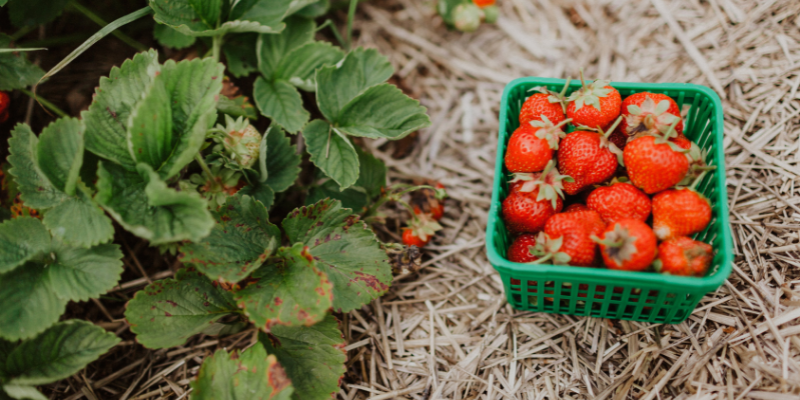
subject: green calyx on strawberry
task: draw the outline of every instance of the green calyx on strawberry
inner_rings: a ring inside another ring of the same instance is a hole
[[[409,224],[409,229],[412,235],[425,242],[427,242],[435,233],[443,228],[437,221],[427,214],[420,214],[413,217]]]
[[[540,139],[547,141],[549,147],[553,150],[558,150],[559,146],[559,139],[565,134],[561,129],[561,127],[572,121],[570,119],[566,119],[554,125],[546,116],[542,115],[542,120],[535,120],[530,122],[531,127],[540,128],[536,131],[535,136]]]
[[[530,254],[537,259],[528,264],[541,264],[547,261],[551,261],[555,265],[567,265],[571,259],[568,254],[559,251],[563,244],[563,236],[556,239],[549,238],[551,237],[543,232],[539,232],[536,238],[536,244],[529,247]]]
[[[610,81],[608,80],[596,80],[587,86],[582,78],[581,80],[584,86],[580,89],[572,93],[567,99],[569,101],[574,101],[576,110],[580,110],[583,106],[592,106],[602,111],[600,102],[600,98],[608,96],[611,92],[611,90],[604,87],[609,85]]]
[[[643,136],[652,136],[656,138],[654,144],[667,144],[673,151],[685,154],[689,162],[693,162],[693,157],[690,153],[691,147],[687,149],[682,147],[677,143],[672,140],[678,137],[678,133],[675,129],[675,126],[681,121],[678,119],[673,121],[663,134],[653,133],[649,133]],[[699,147],[696,148],[699,150]]]
[[[212,176],[210,177],[205,174],[192,174],[189,178],[189,182],[181,181],[181,185],[186,189],[196,189],[213,204],[217,206],[222,206],[226,202],[228,197],[233,195],[239,191],[245,184],[242,180],[242,173],[231,169],[226,168],[220,163],[213,163],[209,166]]]
[[[580,125],[577,128],[581,130],[587,130],[599,133],[601,137],[600,143],[600,147],[607,149],[616,156],[619,164],[624,167],[623,152],[616,144],[609,140],[609,138],[617,128],[623,119],[621,115],[614,122],[614,123],[605,130],[601,127],[596,128],[592,128]]]
[[[564,199],[563,186],[563,182],[573,182],[574,180],[570,177],[565,175],[561,175],[556,167],[556,161],[550,160],[542,173],[515,173],[513,179],[509,181],[512,185],[518,182],[523,182],[519,189],[519,192],[533,192],[537,188],[538,190],[536,201],[549,200],[554,210],[557,208],[557,202],[559,198]]]
[[[628,230],[620,224],[614,224],[613,230],[606,232],[602,239],[595,235],[590,236],[592,240],[601,245],[605,246],[607,255],[615,261],[618,265],[622,265],[626,262],[632,259],[634,255],[639,251],[636,245],[637,237],[629,234]]]
[[[626,124],[630,128],[630,132],[625,132],[630,136],[635,136],[644,133],[652,133],[656,131],[666,135],[671,130],[681,121],[680,117],[668,112],[670,108],[671,104],[669,100],[662,100],[657,103],[649,96],[642,102],[641,106],[633,104],[628,106],[623,112]]]
[[[567,101],[566,92],[572,79],[569,76],[566,80],[561,92],[557,92],[550,90],[543,86],[536,87],[531,89],[539,92],[548,95],[547,99],[549,103],[555,104],[557,103],[561,105],[563,113],[566,113],[566,105]]]
[[[224,149],[225,155],[235,164],[243,168],[250,168],[258,158],[261,135],[243,116],[235,120],[228,115],[225,115],[225,126],[218,124],[211,132],[216,133],[215,140],[221,143]]]

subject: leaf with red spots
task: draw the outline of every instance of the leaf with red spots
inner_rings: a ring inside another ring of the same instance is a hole
[[[228,282],[237,282],[245,278],[265,261],[277,246],[280,239],[280,231],[278,227],[270,223],[266,207],[260,202],[249,196],[237,195],[228,198],[226,203],[217,211],[212,211],[216,224],[209,235],[200,241],[186,244],[181,249],[180,261],[192,265],[214,280],[221,279]]]
[[[161,348],[181,345],[193,335],[202,332],[224,316],[240,312],[236,306],[230,293],[197,271],[184,269],[178,272],[175,278],[164,279],[153,283],[137,293],[127,305],[125,316],[129,323],[131,331],[137,334],[137,341],[149,348]]]
[[[358,308],[385,293],[392,281],[391,267],[388,262],[386,253],[380,248],[374,233],[349,209],[343,208],[340,201],[327,199],[310,206],[298,208],[292,211],[282,224],[290,241],[305,244],[316,261],[319,268],[326,273],[333,286],[334,299],[332,308],[339,312],[347,312]]]
[[[268,355],[263,346],[258,344],[240,353],[236,350],[229,353],[222,349],[218,350],[204,361],[198,373],[197,378],[191,385],[193,389],[190,400],[289,400],[294,390],[285,370],[278,362],[275,355]]]
[[[268,354],[274,354],[285,369],[288,376],[293,382],[295,389],[292,399],[297,400],[327,400],[332,398],[339,389],[340,381],[345,372],[346,352],[344,348],[346,344],[335,317],[328,315],[323,321],[309,327],[296,327],[276,326],[269,335],[264,333],[259,334],[259,341],[266,347]]]
[[[239,305],[243,309],[246,316],[260,328],[268,331],[279,325],[304,326],[312,325],[324,318],[332,303],[332,287],[326,275],[317,268],[316,264],[302,244],[297,243],[294,247],[283,247],[278,250],[276,256],[271,258],[259,269],[252,274],[253,281],[234,295]]]

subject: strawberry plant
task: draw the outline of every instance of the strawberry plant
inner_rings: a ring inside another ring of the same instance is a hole
[[[318,28],[313,19],[328,9],[326,1],[290,0],[151,0],[148,8],[125,17],[128,21],[150,13],[157,23],[154,35],[161,44],[176,48],[208,44],[206,58],[160,62],[157,50],[141,51],[101,78],[90,106],[77,118],[61,117],[36,135],[26,123],[16,124],[9,140],[8,176],[30,216],[19,215],[0,224],[0,300],[4,306],[0,314],[0,398],[44,398],[33,386],[67,377],[112,347],[118,338],[82,321],[58,322],[68,302],[94,299],[117,285],[122,271],[122,252],[113,242],[116,226],[167,252],[173,252],[184,265],[173,277],[157,281],[136,293],[126,306],[125,316],[139,344],[154,349],[182,345],[195,334],[224,335],[238,332],[250,325],[260,329],[259,343],[244,352],[220,350],[204,362],[193,386],[192,399],[276,398],[281,399],[326,399],[336,392],[345,369],[344,341],[335,315],[356,310],[385,293],[393,279],[385,248],[364,220],[380,221],[379,206],[420,188],[428,188],[436,207],[419,213],[403,202],[414,219],[431,219],[424,229],[428,236],[440,228],[443,190],[423,185],[386,187],[386,165],[359,147],[353,137],[396,140],[431,124],[423,106],[386,81],[395,73],[387,58],[372,49],[349,49],[350,33],[343,49],[313,38]],[[269,210],[299,178],[304,154],[298,153],[298,142],[307,153],[316,182],[303,205],[279,220]],[[45,74],[11,49],[0,54],[0,88],[8,90],[31,86]],[[259,117],[245,95],[227,95],[228,75],[239,77],[259,72],[252,90],[255,106],[271,123],[263,133],[252,122]],[[34,345],[48,350],[42,354],[62,354],[69,361],[50,368],[51,359],[38,359],[24,350]],[[31,370],[49,371],[31,378]]]

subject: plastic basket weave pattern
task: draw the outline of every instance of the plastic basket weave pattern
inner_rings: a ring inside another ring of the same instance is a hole
[[[611,82],[623,97],[642,91],[666,94],[675,100],[684,113],[684,134],[708,153],[706,162],[717,167],[705,176],[697,189],[712,202],[712,221],[704,231],[694,235],[695,239],[711,244],[715,253],[709,273],[703,278],[674,276],[645,272],[630,272],[596,268],[548,265],[530,265],[511,262],[505,258],[510,239],[501,216],[501,205],[508,193],[508,174],[503,161],[508,139],[519,125],[518,116],[522,103],[531,94],[530,89],[540,86],[559,92],[566,81],[559,79],[529,77],[515,80],[506,86],[501,102],[499,138],[492,199],[487,228],[486,244],[489,261],[500,274],[509,304],[519,310],[663,323],[678,323],[687,319],[706,292],[716,290],[730,274],[732,258],[732,243],[727,204],[723,147],[723,118],[721,102],[716,93],[706,87],[692,84],[658,84]],[[572,81],[568,93],[580,88],[580,81]]]

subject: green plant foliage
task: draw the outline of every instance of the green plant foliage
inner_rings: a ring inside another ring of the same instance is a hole
[[[204,361],[198,373],[197,378],[191,385],[193,389],[190,399],[195,400],[289,400],[294,390],[286,374],[274,355],[267,355],[263,346],[259,343],[254,346],[242,352],[235,350],[229,353],[223,349],[218,350]]]
[[[328,180],[311,190],[306,200],[307,205],[315,203],[326,198],[336,199],[341,201],[343,207],[359,211],[366,207],[370,202],[381,194],[381,189],[385,187],[386,181],[387,168],[383,162],[377,158],[356,147],[359,163],[359,175],[358,179],[354,185],[344,190],[340,191],[338,185],[332,180]]]
[[[254,120],[258,118],[258,115],[256,109],[247,97],[241,95],[233,98],[229,98],[225,96],[220,96],[217,106],[218,111],[234,117],[245,117],[249,119]]]
[[[338,312],[347,312],[358,308],[385,293],[392,281],[391,267],[388,263],[386,254],[380,247],[374,233],[349,209],[342,208],[341,202],[334,200],[323,200],[313,205],[299,208],[290,213],[282,224],[288,238],[293,243],[299,242],[309,247],[309,251],[316,261],[318,267],[326,273],[333,286],[334,299],[333,308]]]
[[[245,33],[241,34],[236,34],[226,35],[224,45],[222,50],[226,60],[227,68],[227,73],[237,78],[246,76],[257,70],[258,62],[256,52],[256,42],[259,36],[257,33]]]
[[[16,89],[21,89],[32,85],[39,81],[44,75],[44,71],[40,68],[27,60],[25,53],[4,52],[0,54],[0,90],[6,91]],[[11,38],[4,34],[0,33],[0,49],[6,49],[10,48]]]
[[[325,121],[317,119],[311,122],[303,129],[303,133],[311,160],[317,167],[339,184],[341,190],[351,186],[357,181],[359,174],[359,161],[355,147],[346,135],[335,129]]]
[[[50,22],[61,14],[64,8],[69,2],[69,0],[10,0],[8,4],[9,16],[12,24],[17,27],[34,26]]]
[[[0,259],[0,300],[4,306],[0,310],[0,336],[12,340],[32,337],[56,322],[68,301],[84,301],[102,294],[116,285],[122,272],[122,254],[116,244],[104,244],[88,248],[74,247],[50,237],[42,223],[36,219],[20,217],[0,223],[0,246],[8,255]]]
[[[291,145],[291,141],[280,127],[272,125],[263,136],[259,146],[258,173],[254,170],[248,170],[247,175],[249,179],[249,184],[240,190],[239,194],[249,195],[261,202],[268,208],[273,204],[275,194],[286,190],[293,185],[299,175],[301,159],[296,150],[296,146]]]
[[[161,348],[182,345],[190,336],[204,331],[210,323],[215,322],[228,315],[239,312],[230,293],[195,270],[185,269],[177,272],[176,277],[155,282],[136,294],[127,306],[125,316],[131,326],[131,331],[137,334],[137,341],[149,348]]]
[[[266,207],[249,196],[236,195],[228,198],[227,203],[211,214],[217,222],[210,234],[202,240],[182,246],[180,260],[195,267],[212,279],[235,283],[243,279],[260,266],[272,253],[277,248],[281,234],[278,227],[270,223]]]
[[[267,263],[252,275],[253,281],[236,293],[235,297],[249,319],[262,329],[268,331],[278,325],[311,325],[323,319],[331,305],[332,297],[331,284],[325,274],[318,269],[315,261],[301,243],[294,246],[279,249],[275,257],[270,258]]]
[[[330,7],[330,0],[319,0],[313,3],[312,3],[297,11],[294,15],[301,17],[306,18],[312,19],[317,18],[325,14],[329,11]]]
[[[328,315],[323,321],[311,326],[301,326],[297,327],[279,326],[274,327],[269,334],[259,333],[259,340],[264,346],[269,354],[274,354],[285,369],[289,378],[293,383],[295,390],[292,398],[296,400],[326,400],[332,398],[339,389],[339,382],[345,371],[346,352],[344,348],[346,344],[335,317]]]
[[[155,13],[154,17],[157,22],[171,26],[183,34],[194,36],[217,36],[229,33],[255,32],[262,33],[278,33],[285,27],[281,20],[289,13],[292,0],[241,0],[234,3],[227,16],[221,13],[222,0],[150,0],[150,5]]]
[[[197,41],[195,36],[186,35],[167,25],[156,23],[154,27],[154,37],[162,46],[180,50],[192,46]]]

